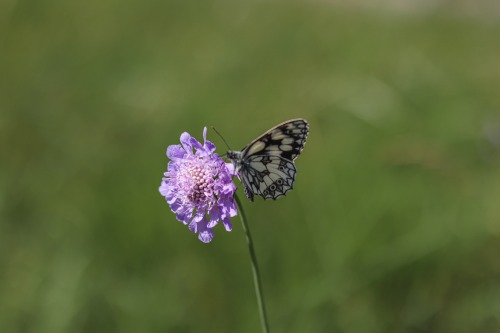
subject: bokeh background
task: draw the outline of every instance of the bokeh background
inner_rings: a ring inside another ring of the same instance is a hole
[[[305,117],[312,127],[306,148],[297,161],[298,175],[294,192],[277,201],[244,201],[261,267],[271,332],[500,332],[500,7],[498,1],[414,1],[392,0],[364,1],[214,1],[102,0],[79,1],[47,0],[2,0],[0,10],[0,332],[259,332],[260,326],[245,238],[237,218],[231,234],[218,225],[213,243],[203,244],[176,219],[157,190],[167,163],[165,151],[185,130],[201,139],[203,126],[215,125],[234,149],[241,148],[273,125],[291,118]],[[208,133],[222,154],[227,148],[213,132]]]

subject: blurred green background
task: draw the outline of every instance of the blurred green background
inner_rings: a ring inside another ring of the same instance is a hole
[[[259,258],[271,332],[500,332],[500,7],[496,1],[220,1],[124,1],[2,0],[0,10],[0,332],[259,332],[260,326],[246,242],[237,217],[231,234],[218,225],[213,243],[203,244],[176,219],[157,190],[167,165],[166,146],[177,143],[183,130],[201,139],[203,126],[215,125],[234,149],[241,148],[273,125],[290,118],[305,117],[312,127],[306,148],[297,161],[298,175],[294,191],[278,201],[244,201]],[[225,146],[212,131],[209,136],[224,154]]]

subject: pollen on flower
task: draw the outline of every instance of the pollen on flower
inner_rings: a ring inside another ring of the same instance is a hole
[[[168,170],[162,180],[159,190],[164,197],[179,221],[189,225],[189,229],[198,234],[199,240],[209,243],[213,237],[213,229],[218,221],[222,221],[227,231],[231,231],[232,227],[229,218],[237,214],[236,207],[233,197],[236,187],[232,180],[230,173],[224,161],[215,152],[215,145],[206,139],[206,127],[203,134],[204,140],[203,146],[186,132],[181,135],[181,145],[172,145],[167,148],[167,156],[172,160],[168,165]]]
[[[180,177],[185,184],[186,182],[186,197],[194,204],[200,204],[205,202],[211,206],[212,202],[215,199],[212,194],[214,186],[216,174],[213,173],[211,169],[204,169],[202,166],[196,165],[194,166],[190,166],[182,170],[181,171]]]

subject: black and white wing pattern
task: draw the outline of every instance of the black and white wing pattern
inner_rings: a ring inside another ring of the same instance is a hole
[[[235,166],[235,170],[239,176],[243,184],[245,193],[248,199],[252,201],[255,194],[267,199],[275,199],[286,194],[289,190],[293,189],[296,173],[296,169],[293,161],[298,157],[304,147],[309,130],[309,126],[306,120],[302,119],[293,119],[277,125],[253,141],[240,152],[236,151],[228,151],[227,156]]]

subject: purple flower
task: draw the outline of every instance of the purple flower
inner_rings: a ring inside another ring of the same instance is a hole
[[[189,224],[189,230],[198,234],[198,238],[203,242],[208,243],[214,238],[213,228],[221,220],[227,231],[231,231],[232,225],[229,218],[237,214],[236,204],[233,198],[236,187],[232,180],[230,167],[215,152],[215,145],[211,142],[206,140],[206,126],[203,132],[204,145],[184,131],[180,138],[182,145],[170,145],[167,150],[167,156],[171,160],[168,164],[168,171],[164,173],[159,190],[162,196],[164,196],[171,209],[176,215],[177,219],[185,224]]]

